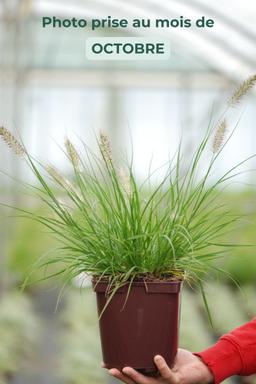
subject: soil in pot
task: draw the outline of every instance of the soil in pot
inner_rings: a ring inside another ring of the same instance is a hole
[[[171,280],[167,281],[151,280],[147,281],[142,279],[132,283],[130,291],[129,288],[129,283],[118,289],[111,300],[100,318],[99,322],[103,357],[106,369],[116,368],[120,370],[127,366],[130,366],[144,374],[149,375],[157,375],[157,369],[152,358],[158,354],[162,355],[171,367],[178,349],[179,295],[181,284],[181,280]],[[93,284],[97,297],[98,314],[101,314],[108,300],[108,291],[109,285],[107,281],[98,281],[94,277]],[[129,294],[127,300],[127,292],[129,290]]]

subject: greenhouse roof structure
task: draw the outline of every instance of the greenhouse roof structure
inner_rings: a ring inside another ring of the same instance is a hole
[[[22,0],[18,1],[4,1],[0,3],[1,21],[1,29],[8,28],[9,23],[16,23],[20,33],[19,39],[14,45],[19,47],[19,57],[16,65],[26,73],[32,80],[34,75],[39,79],[54,78],[56,82],[60,77],[66,81],[76,81],[74,77],[79,76],[79,83],[82,76],[85,82],[95,82],[101,72],[118,72],[122,83],[121,77],[123,71],[130,73],[135,71],[139,73],[143,70],[145,76],[158,72],[161,84],[161,74],[165,73],[165,81],[168,86],[168,74],[170,82],[175,83],[175,75],[182,76],[196,76],[196,83],[200,85],[200,78],[205,85],[225,84],[224,78],[234,82],[250,75],[255,71],[256,63],[256,26],[254,22],[256,14],[256,3],[249,0],[233,2],[231,8],[228,0],[223,1],[217,0],[213,6],[205,0],[145,0],[132,0],[128,2],[124,0],[75,0],[71,2],[66,0]],[[85,38],[93,34],[95,36],[159,36],[169,39],[171,44],[171,57],[168,61],[128,62],[91,62],[85,59]],[[158,18],[171,19],[183,16],[195,20],[201,17],[212,18],[218,28],[168,28],[158,29],[154,28],[137,30],[133,28],[124,30],[113,29],[92,31],[88,29],[61,29],[42,28],[41,18],[48,15],[63,18],[68,18],[72,17],[89,19],[96,18],[105,18],[109,15],[115,18],[137,18],[154,19]],[[7,51],[13,49],[13,45],[5,41],[7,34],[1,33],[0,37],[2,46]],[[8,65],[7,61],[2,61],[2,66]],[[152,85],[147,77],[146,83]],[[219,9],[215,4],[219,2]],[[95,70],[97,74],[94,79]],[[88,72],[91,80],[88,79]]]

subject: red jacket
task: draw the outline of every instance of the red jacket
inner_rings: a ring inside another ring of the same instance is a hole
[[[218,384],[225,379],[233,375],[250,375],[256,372],[256,319],[255,319],[228,333],[222,336],[216,344],[209,348],[199,353],[195,354],[200,357],[213,373],[215,379],[215,383]]]

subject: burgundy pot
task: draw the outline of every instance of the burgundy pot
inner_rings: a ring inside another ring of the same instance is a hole
[[[179,295],[181,284],[180,280],[162,282],[156,281],[152,281],[148,282],[140,281],[133,282],[129,294],[128,299],[125,305],[129,284],[119,288],[106,308],[99,321],[103,359],[106,369],[116,368],[120,370],[126,366],[130,366],[144,374],[153,375],[157,374],[157,369],[152,358],[158,354],[162,355],[171,367],[177,352],[178,342]],[[94,279],[93,284],[97,297],[98,314],[100,315],[108,299],[107,293],[108,283]]]

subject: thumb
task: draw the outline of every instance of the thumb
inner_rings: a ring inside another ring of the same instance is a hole
[[[171,370],[167,364],[165,360],[162,356],[157,355],[156,357],[155,355],[154,361],[159,371],[162,378],[168,381],[168,383],[175,384],[177,384],[178,381],[176,376]]]

